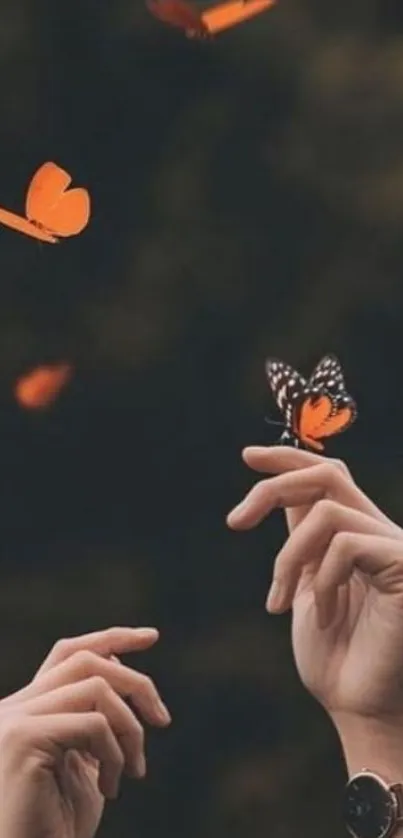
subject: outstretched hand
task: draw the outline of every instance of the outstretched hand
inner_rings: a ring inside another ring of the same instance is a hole
[[[268,611],[280,613],[292,608],[293,615],[292,636],[295,659],[302,681],[336,721],[341,717],[403,720],[403,531],[374,505],[357,486],[344,464],[304,451],[283,447],[264,448],[250,447],[243,452],[244,461],[255,470],[275,475],[257,483],[241,503],[227,517],[228,526],[238,530],[247,530],[257,525],[276,508],[285,508],[290,535],[274,561],[273,579],[267,602]]]
[[[150,678],[120,663],[117,654],[147,649],[158,640],[158,631],[153,628],[136,629],[119,627],[59,641],[55,645],[30,684],[16,693],[0,701],[0,835],[9,838],[44,838],[51,835],[60,838],[93,838],[100,822],[106,798],[112,799],[117,796],[122,773],[139,778],[143,777],[146,770],[143,727],[134,710],[151,724],[165,727],[170,721],[170,716]],[[128,698],[133,708],[129,707],[123,698]]]

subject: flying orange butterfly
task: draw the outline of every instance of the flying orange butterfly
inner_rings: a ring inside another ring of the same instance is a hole
[[[37,367],[18,379],[16,383],[14,391],[16,399],[21,406],[27,409],[42,409],[47,407],[54,401],[55,401],[61,390],[72,376],[73,369],[71,364],[67,363],[57,364]]]
[[[36,172],[32,178],[27,191],[25,209],[26,217],[20,216],[0,207],[0,222],[13,229],[39,240],[50,243],[58,243],[58,237],[67,237],[77,234],[83,230],[88,222],[90,214],[90,199],[87,190],[83,188],[68,189],[72,179],[68,173],[52,162],[45,162]]]
[[[155,17],[164,22],[180,28],[185,31],[187,38],[205,38],[231,27],[260,13],[274,4],[277,0],[234,0],[216,5],[203,11],[199,11],[192,3],[185,0],[146,0],[147,7]]]
[[[346,430],[357,417],[357,409],[355,403],[346,390],[343,373],[338,359],[329,353],[320,360],[308,382],[290,366],[277,359],[270,358],[266,362],[266,372],[270,386],[278,407],[283,414],[285,427],[280,442],[298,447],[302,445],[317,451],[324,451],[324,445],[322,440]]]

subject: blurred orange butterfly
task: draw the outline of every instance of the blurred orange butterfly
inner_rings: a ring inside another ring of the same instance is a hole
[[[279,442],[286,444],[291,444],[296,447],[303,446],[320,452],[325,448],[322,440],[346,430],[357,417],[357,408],[352,398],[347,392],[341,367],[337,358],[332,354],[328,354],[319,361],[308,381],[289,365],[275,358],[271,358],[266,361],[266,372],[270,386],[278,407],[283,414],[285,429]]]
[[[52,162],[45,162],[36,172],[32,178],[27,191],[25,209],[26,217],[20,216],[0,207],[0,222],[13,229],[39,240],[50,243],[58,243],[58,237],[67,237],[77,234],[83,230],[87,224],[90,216],[90,199],[87,190],[83,188],[68,189],[72,179],[68,173]]]
[[[21,406],[27,409],[42,409],[47,407],[56,399],[64,385],[68,382],[72,375],[73,369],[71,364],[67,363],[57,364],[37,367],[18,379],[15,386],[14,393],[16,399]]]
[[[205,38],[231,27],[258,14],[273,5],[276,0],[230,0],[230,2],[221,3],[201,12],[187,0],[146,0],[146,4],[150,12],[161,21],[180,28],[185,31],[187,38]]]

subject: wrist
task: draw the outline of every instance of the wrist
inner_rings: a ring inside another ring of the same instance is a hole
[[[403,812],[403,719],[373,719],[339,714],[332,718],[342,746],[344,757],[349,778],[366,770],[377,776],[372,780],[358,778],[346,789],[344,799],[346,826],[354,835],[365,836],[370,834],[376,836],[387,835],[391,838],[403,838],[403,824],[401,820]],[[379,797],[379,789],[383,789],[378,780],[384,781],[387,798]],[[395,821],[396,817],[400,818],[400,822]],[[391,815],[395,806],[395,815]]]
[[[349,777],[365,768],[371,770],[380,775],[390,783],[397,782],[403,783],[403,719],[373,719],[354,716],[347,714],[338,714],[332,718],[340,740]]]

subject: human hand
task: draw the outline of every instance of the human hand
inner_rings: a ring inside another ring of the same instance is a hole
[[[297,667],[304,685],[323,705],[335,723],[347,751],[351,740],[356,741],[359,726],[368,739],[369,722],[374,739],[389,739],[388,729],[392,731],[401,753],[403,737],[403,531],[377,508],[356,485],[344,464],[305,451],[284,447],[263,448],[249,447],[242,453],[245,461],[252,469],[277,475],[258,482],[227,518],[229,526],[238,530],[246,530],[258,525],[274,508],[285,507],[290,535],[275,560],[272,585],[267,604],[268,611],[280,613],[292,608],[292,643]],[[364,758],[355,746],[354,762]]]
[[[153,628],[112,628],[107,630],[58,641],[29,685],[0,702],[0,838],[93,838],[100,822],[106,798],[112,799],[117,797],[122,771],[131,777],[143,777],[146,770],[142,725],[122,698],[129,698],[133,705],[150,724],[164,726],[170,723],[170,716],[150,678],[123,665],[115,655],[147,649],[158,640],[158,631]]]

